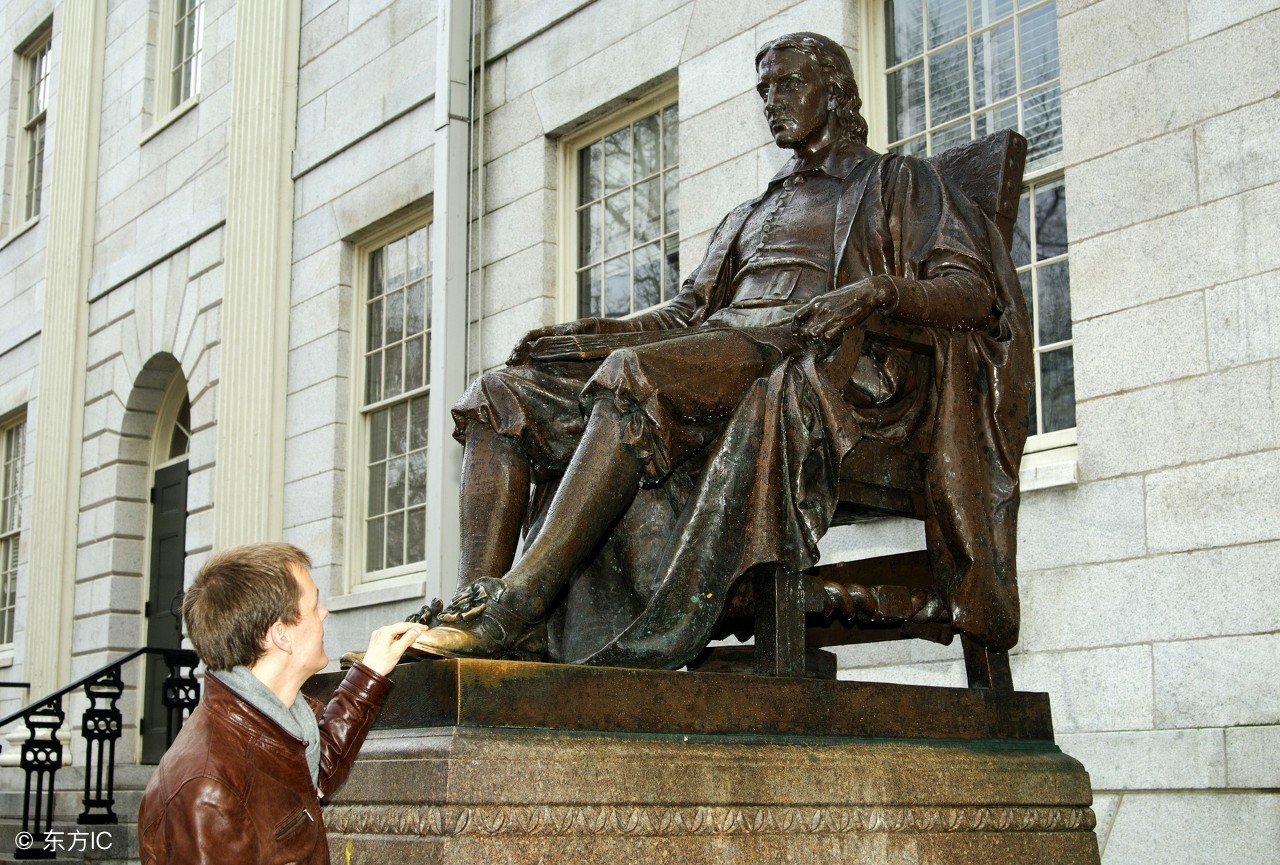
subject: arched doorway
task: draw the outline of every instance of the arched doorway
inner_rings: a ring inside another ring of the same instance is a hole
[[[186,542],[188,456],[191,431],[191,407],[185,379],[178,371],[172,378],[158,411],[152,438],[149,540],[148,587],[144,610],[145,645],[157,648],[180,648],[183,634],[181,611],[184,583]],[[157,763],[167,747],[167,711],[163,703],[163,686],[169,670],[162,656],[147,656],[144,680],[140,762]]]

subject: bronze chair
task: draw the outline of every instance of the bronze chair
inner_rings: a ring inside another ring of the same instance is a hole
[[[949,645],[954,635],[950,625],[913,622],[932,579],[927,553],[919,552],[879,559],[825,566],[801,575],[788,574],[777,568],[759,568],[751,577],[755,643],[750,666],[763,675],[835,677],[834,656],[821,647],[880,639],[925,638]],[[928,417],[904,445],[892,446],[868,438],[859,443],[842,464],[838,485],[840,501],[833,526],[886,515],[928,519],[924,471],[932,443],[933,419]],[[994,220],[1008,245],[1012,243],[1027,149],[1024,137],[1008,129],[948,151],[931,160],[953,187],[966,194]],[[919,380],[928,381],[933,349],[922,329],[875,314],[857,335],[838,348],[832,366],[847,381],[864,339],[909,348],[923,373]],[[1012,691],[1007,653],[991,652],[961,634],[969,686]],[[736,669],[747,666],[744,650],[710,649],[699,660],[698,669]],[[848,605],[842,612],[832,605],[833,596],[856,594],[862,602],[856,616]]]

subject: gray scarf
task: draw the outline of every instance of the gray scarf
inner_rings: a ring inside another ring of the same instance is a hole
[[[318,785],[320,753],[320,737],[317,720],[310,706],[300,693],[290,707],[286,707],[276,694],[262,682],[245,666],[239,665],[230,670],[208,671],[213,676],[287,732],[306,742],[306,761],[314,785]]]

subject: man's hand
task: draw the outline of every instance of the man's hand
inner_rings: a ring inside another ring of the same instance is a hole
[[[425,630],[422,626],[411,622],[398,622],[381,628],[372,633],[369,644],[361,663],[380,674],[386,675],[393,669],[405,651]]]
[[[541,338],[551,336],[562,336],[593,332],[592,327],[593,322],[589,318],[576,321],[540,327],[529,331],[514,348],[507,361],[508,366],[521,365],[527,363],[535,342]]]

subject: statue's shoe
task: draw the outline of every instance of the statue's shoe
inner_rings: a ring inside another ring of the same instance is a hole
[[[506,588],[499,578],[481,578],[460,591],[449,605],[432,611],[432,624],[405,653],[422,657],[541,660],[546,657],[546,624],[525,619],[500,600]]]
[[[416,612],[406,617],[406,621],[417,623],[430,627],[440,624],[439,617],[444,608],[444,604],[439,598],[435,598],[429,603],[424,605]]]

